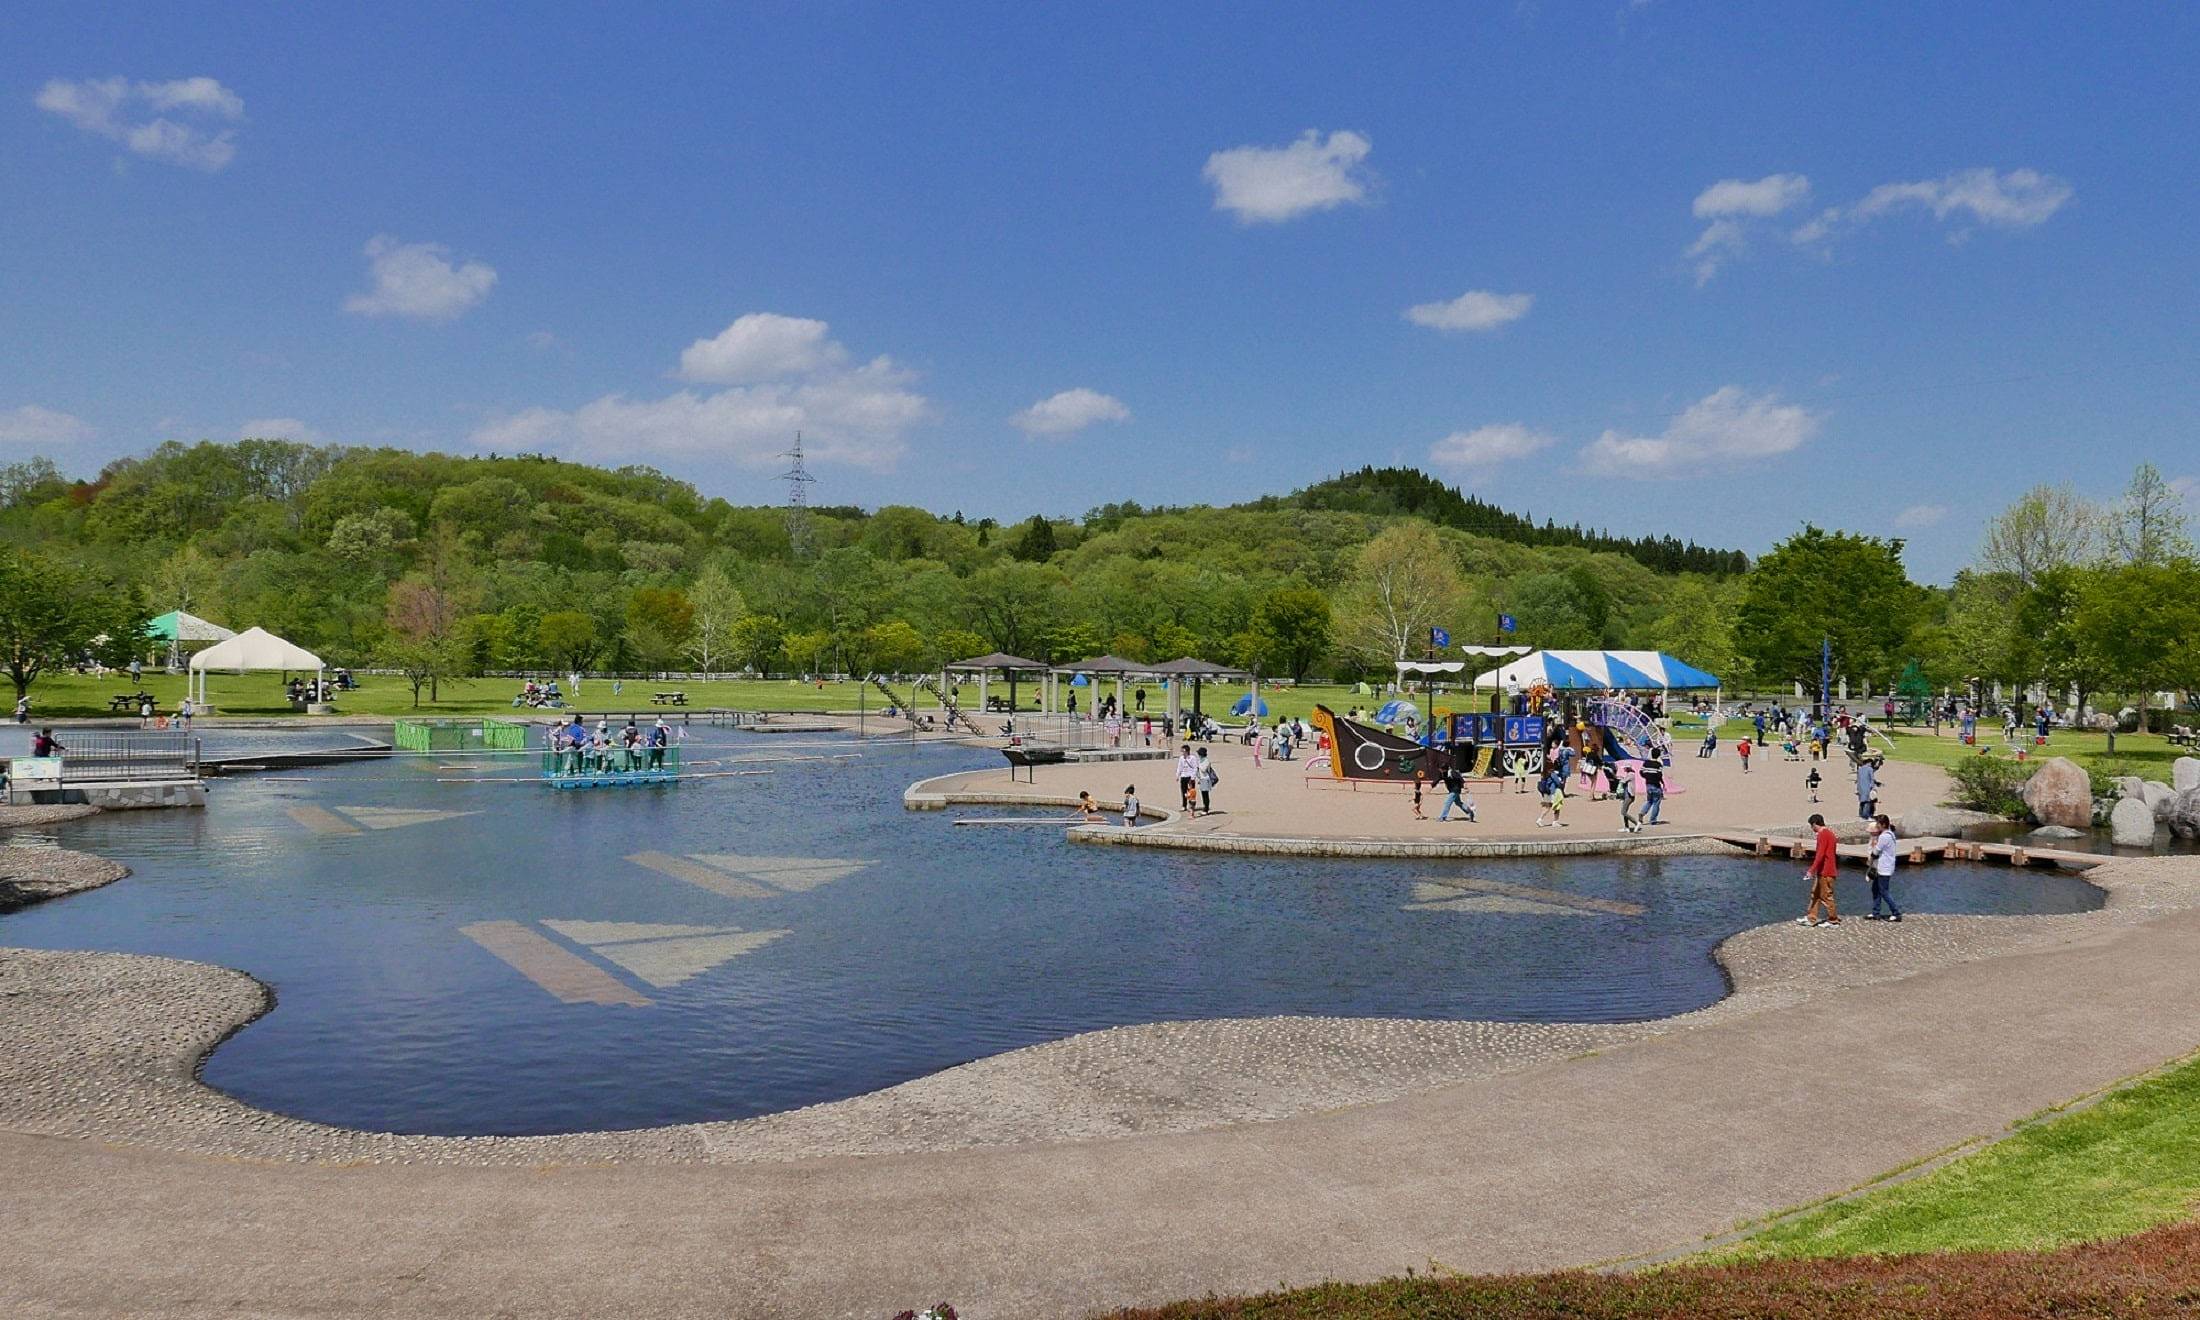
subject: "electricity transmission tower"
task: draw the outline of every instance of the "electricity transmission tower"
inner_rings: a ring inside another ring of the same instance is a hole
[[[808,487],[817,480],[805,470],[801,432],[797,430],[792,449],[781,454],[790,460],[790,468],[780,478],[788,483],[786,526],[792,552],[796,559],[808,559],[814,551],[814,547],[808,507]]]

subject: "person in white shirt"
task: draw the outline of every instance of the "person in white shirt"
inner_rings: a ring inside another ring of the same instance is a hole
[[[1199,761],[1189,743],[1184,743],[1176,765],[1180,801],[1187,810],[1197,810],[1196,786],[1199,770]]]
[[[1900,922],[1903,915],[1891,896],[1891,883],[1896,869],[1899,839],[1888,815],[1879,814],[1873,817],[1870,851],[1872,910],[1865,919]],[[1888,911],[1886,916],[1881,913],[1882,902]]]

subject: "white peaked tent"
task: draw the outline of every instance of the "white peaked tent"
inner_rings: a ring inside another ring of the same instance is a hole
[[[254,627],[191,655],[189,666],[197,687],[195,702],[206,705],[206,673],[215,670],[240,673],[248,671],[314,671],[317,676],[326,668],[322,659],[313,653],[259,627]]]

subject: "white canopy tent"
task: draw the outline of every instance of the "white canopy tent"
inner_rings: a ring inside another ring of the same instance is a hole
[[[207,705],[205,674],[212,671],[243,673],[249,671],[313,671],[318,678],[326,668],[322,659],[313,653],[259,627],[254,627],[191,655],[189,666],[197,691],[193,700],[202,707]]]

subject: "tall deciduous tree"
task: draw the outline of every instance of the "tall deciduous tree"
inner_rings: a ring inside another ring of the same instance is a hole
[[[2187,559],[2162,563],[2136,563],[2092,570],[2077,585],[2071,614],[2072,630],[2089,652],[2104,687],[2135,694],[2142,713],[2154,690],[2189,686],[2200,679],[2200,570]],[[2114,724],[2109,733],[2109,752],[2114,752]]]
[[[684,592],[672,587],[640,587],[629,596],[626,609],[626,633],[636,652],[652,667],[680,652],[691,634],[696,607]]]
[[[746,610],[745,599],[719,564],[711,563],[702,568],[688,594],[693,610],[690,631],[685,643],[686,651],[699,662],[707,674],[732,653],[735,626]]]
[[[2128,564],[2161,565],[2192,554],[2193,546],[2186,532],[2185,495],[2166,480],[2151,461],[2139,464],[2119,503],[2110,512],[2106,521],[2108,546],[2112,553]]]
[[[1979,566],[1990,572],[2007,573],[2029,588],[2047,571],[2081,565],[2099,556],[2102,543],[2102,515],[2098,507],[2066,487],[2041,485],[2027,492],[1989,523],[1979,557]]]
[[[1821,643],[1830,643],[1833,677],[1890,679],[1923,615],[1924,595],[1907,577],[1901,561],[1902,541],[1806,527],[1759,560],[1747,580],[1737,616],[1737,644],[1759,679],[1798,683],[1815,692],[1821,671]]]
[[[585,670],[600,649],[599,635],[594,619],[581,611],[561,610],[544,614],[538,626],[538,642],[542,651],[557,668],[572,672]]]
[[[1389,663],[1419,655],[1427,644],[1430,627],[1449,623],[1464,594],[1462,581],[1439,535],[1427,524],[1416,520],[1390,526],[1360,549],[1342,592],[1342,638],[1362,653]]]

